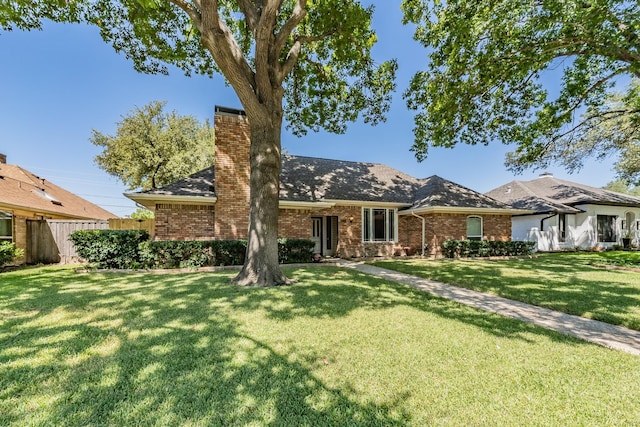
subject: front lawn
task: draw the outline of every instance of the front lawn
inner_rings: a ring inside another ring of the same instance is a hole
[[[374,265],[479,291],[489,293],[580,316],[640,330],[640,274],[639,270],[609,269],[603,267],[610,265],[630,267],[640,267],[640,252],[605,252],[601,253],[566,253],[542,254],[534,258],[502,260],[395,260],[375,262]]]
[[[609,350],[524,323],[468,308],[403,286],[342,269],[328,267],[288,270],[290,276],[300,281],[293,286],[264,289],[242,288],[228,284],[233,272],[150,275],[78,274],[67,268],[36,268],[0,274],[0,425],[20,426],[153,425],[231,426],[470,425],[640,425],[640,358],[622,352]]]

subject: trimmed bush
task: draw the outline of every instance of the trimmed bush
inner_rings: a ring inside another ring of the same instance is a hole
[[[149,268],[196,268],[206,266],[243,265],[246,249],[246,241],[240,240],[218,240],[216,241],[162,241],[144,242],[139,245],[140,258],[144,267]]]
[[[307,239],[278,239],[278,250],[279,262],[284,264],[293,263],[306,263],[311,261],[313,256],[313,250],[316,244],[312,241]]]
[[[144,230],[79,230],[70,235],[69,240],[72,241],[79,256],[88,262],[99,268],[113,268],[122,269],[137,268],[141,266],[138,248],[140,243],[148,240],[149,236],[148,232]]]
[[[535,246],[535,242],[515,241],[490,241],[468,240],[446,240],[442,245],[442,251],[444,256],[448,258],[463,257],[479,257],[502,256],[524,256],[532,254]]]
[[[206,266],[217,266],[242,265],[245,259],[247,240],[214,240],[212,241],[164,241],[144,242],[139,245],[140,258],[142,265],[147,268],[196,268]],[[311,262],[313,253],[314,242],[304,239],[278,239],[278,254],[280,263],[292,263]]]
[[[18,258],[24,257],[24,250],[16,247],[14,243],[6,241],[2,241],[4,242],[0,242],[0,267],[1,267],[13,261]]]

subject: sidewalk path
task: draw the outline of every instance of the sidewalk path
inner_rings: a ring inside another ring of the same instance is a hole
[[[565,334],[570,335],[610,348],[625,351],[632,354],[640,356],[640,332],[626,328],[559,312],[544,308],[508,299],[450,285],[358,262],[340,261],[338,265],[416,288],[431,294],[483,310],[530,323]]]

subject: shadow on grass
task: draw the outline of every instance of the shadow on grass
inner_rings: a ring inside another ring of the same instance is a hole
[[[531,259],[519,259],[503,261],[440,261],[414,262],[392,261],[374,263],[378,266],[410,274],[508,298],[580,316],[587,317],[618,325],[640,330],[640,313],[636,310],[640,303],[640,283],[635,279],[637,273],[631,273],[626,271],[606,270],[593,266],[594,259],[603,259],[599,254],[581,254],[567,253],[546,255]]]
[[[268,290],[239,288],[228,284],[229,275],[182,275],[156,276],[78,275],[68,272],[35,272],[11,277],[11,284],[1,286],[2,306],[0,366],[0,424],[20,423],[79,425],[178,425],[189,423],[196,425],[377,425],[402,425],[409,417],[393,404],[378,404],[358,401],[341,390],[328,387],[314,375],[313,368],[279,353],[266,342],[247,334],[229,312],[252,310],[259,298],[265,302],[289,298],[279,289]],[[313,359],[322,357],[306,354]]]
[[[405,425],[412,418],[402,407],[402,397],[380,404],[347,388],[333,388],[319,379],[313,361],[325,357],[306,347],[296,359],[247,325],[258,319],[268,319],[278,325],[294,320],[342,318],[357,310],[379,310],[403,305],[471,325],[496,336],[528,341],[531,333],[579,346],[583,343],[521,322],[489,314],[429,296],[416,290],[338,268],[289,270],[287,274],[300,280],[295,286],[265,289],[238,288],[227,283],[234,273],[145,275],[78,275],[69,270],[39,269],[1,276],[0,291],[0,342],[0,423],[87,425],[178,425],[182,424],[205,425]]]

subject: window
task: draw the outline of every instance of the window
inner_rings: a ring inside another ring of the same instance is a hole
[[[0,211],[0,241],[12,241],[13,237],[12,214],[7,212]]]
[[[558,216],[558,232],[559,242],[565,242],[566,240],[566,214],[562,213],[561,212]]]
[[[482,218],[478,216],[468,216],[467,219],[467,240],[482,240]]]
[[[598,242],[616,242],[616,232],[615,228],[616,222],[617,217],[609,215],[597,215],[597,232]]]
[[[396,209],[363,208],[363,242],[394,242],[396,234]]]

